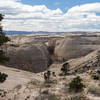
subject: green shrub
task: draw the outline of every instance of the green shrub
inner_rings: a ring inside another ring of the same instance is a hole
[[[99,80],[100,78],[98,75],[94,75],[92,76],[94,80]]]
[[[46,81],[50,80],[51,72],[52,71],[48,71],[44,73],[44,77],[45,81]]]
[[[0,83],[3,83],[6,79],[8,76],[7,74],[3,73],[0,72]]]
[[[65,74],[63,75],[67,75],[67,74],[69,67],[69,63],[65,63],[65,65],[64,63],[61,69],[61,71]]]
[[[72,91],[78,92],[82,91],[85,86],[84,84],[83,86],[82,79],[79,77],[81,76],[78,76],[72,80],[69,84],[69,90]]]

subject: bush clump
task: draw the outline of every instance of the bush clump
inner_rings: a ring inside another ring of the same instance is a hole
[[[92,76],[94,80],[99,80],[100,78],[98,75],[94,75]]]
[[[71,91],[78,92],[82,91],[85,86],[82,82],[82,78],[81,80],[80,76],[78,76],[72,80],[69,84],[69,90]]]
[[[52,72],[48,71],[44,73],[44,77],[45,81],[48,81],[50,79],[51,73]]]
[[[8,76],[7,74],[3,73],[0,72],[0,83],[3,83],[6,79]]]
[[[67,76],[67,73],[69,69],[69,63],[65,63],[65,65],[64,63],[61,69],[61,70],[65,76],[66,74]]]

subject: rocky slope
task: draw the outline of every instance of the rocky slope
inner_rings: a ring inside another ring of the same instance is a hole
[[[100,80],[95,80],[90,76],[94,73],[98,73],[95,71],[98,70],[100,67],[99,63],[97,58],[100,57],[99,54],[100,50],[97,50],[91,53],[86,56],[80,58],[69,60],[68,63],[70,64],[70,68],[69,73],[74,70],[82,68],[83,74],[82,72],[81,74],[79,69],[76,73],[71,73],[71,74],[64,76],[60,74],[62,73],[61,71],[62,65],[65,63],[57,64],[53,64],[47,69],[51,71],[50,82],[48,82],[46,83],[44,79],[44,72],[35,74],[35,73],[28,72],[12,68],[9,68],[4,66],[0,66],[0,71],[5,73],[8,74],[8,77],[6,81],[2,84],[0,84],[0,100],[71,100],[71,98],[75,98],[72,100],[77,100],[77,98],[81,98],[81,100],[100,100]],[[82,78],[83,82],[86,87],[85,87],[84,91],[83,91],[79,93],[75,93],[69,92],[69,84],[72,79],[77,76],[79,76]],[[88,70],[83,70],[88,67],[86,66],[90,66]],[[55,76],[51,73],[54,72],[55,72]],[[94,64],[98,65],[99,66],[94,66]]]
[[[3,72],[9,75],[7,79],[4,83],[0,83],[0,100],[73,100],[77,100],[77,98],[81,98],[81,100],[100,100],[100,79],[96,80],[93,79],[93,75],[98,75],[100,78],[100,72],[98,74],[98,70],[100,71],[100,37],[96,35],[89,36],[85,35],[79,35],[75,36],[71,35],[64,38],[62,37],[37,36],[29,35],[19,36],[13,35],[15,36],[11,36],[11,41],[5,46],[3,48],[6,52],[6,54],[10,57],[10,61],[4,66],[0,65],[0,72]],[[80,76],[85,87],[83,91],[79,93],[70,92],[69,89],[69,84],[74,77],[77,77],[75,76]],[[68,71],[66,76],[62,74],[61,67],[68,62],[69,66]],[[48,69],[51,73],[51,74],[50,78],[48,83],[44,79],[44,74]],[[51,62],[50,60],[52,57],[54,61],[53,63],[53,64],[49,66]],[[33,72],[40,72],[38,73],[31,73]],[[23,69],[23,70],[19,70],[19,69]],[[24,70],[28,70],[26,71],[22,71]],[[63,62],[58,62],[61,61]],[[12,67],[14,68],[9,68]]]
[[[100,49],[96,50],[83,57],[78,58],[67,61],[67,64],[68,62],[71,67],[68,69],[72,72],[81,73],[83,73],[91,69],[94,70],[98,68],[99,68],[100,64]],[[65,61],[64,65],[66,63]]]

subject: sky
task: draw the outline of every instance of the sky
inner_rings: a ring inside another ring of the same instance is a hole
[[[3,29],[6,30],[25,31],[43,31],[58,32],[77,31],[100,31],[100,0],[0,0],[0,13],[4,14],[5,16],[3,22],[2,20]]]

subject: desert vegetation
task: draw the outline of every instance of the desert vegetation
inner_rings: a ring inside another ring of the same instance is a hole
[[[5,34],[2,29],[1,22],[2,21],[4,16],[1,14],[0,15],[0,63],[2,63],[9,60],[8,56],[7,58],[5,54],[5,53],[2,49],[2,45],[9,41],[9,39],[6,35],[5,37]],[[3,73],[0,72],[0,83],[3,83],[6,79],[8,76],[7,74]]]
[[[1,47],[0,50],[0,62],[8,61],[9,60],[8,56],[7,58],[4,51],[3,51],[1,46],[4,44],[10,40],[6,35],[5,37],[5,34],[2,29],[1,22],[3,20],[3,16],[4,15],[0,14],[0,47]]]
[[[3,83],[6,79],[8,76],[7,74],[3,73],[0,72],[0,83]]]
[[[61,71],[62,71],[64,75],[67,75],[70,65],[67,63],[63,64],[63,65],[61,69]]]
[[[69,84],[69,90],[72,91],[76,92],[80,92],[84,89],[85,85],[82,83],[82,79],[78,76],[74,78]]]

